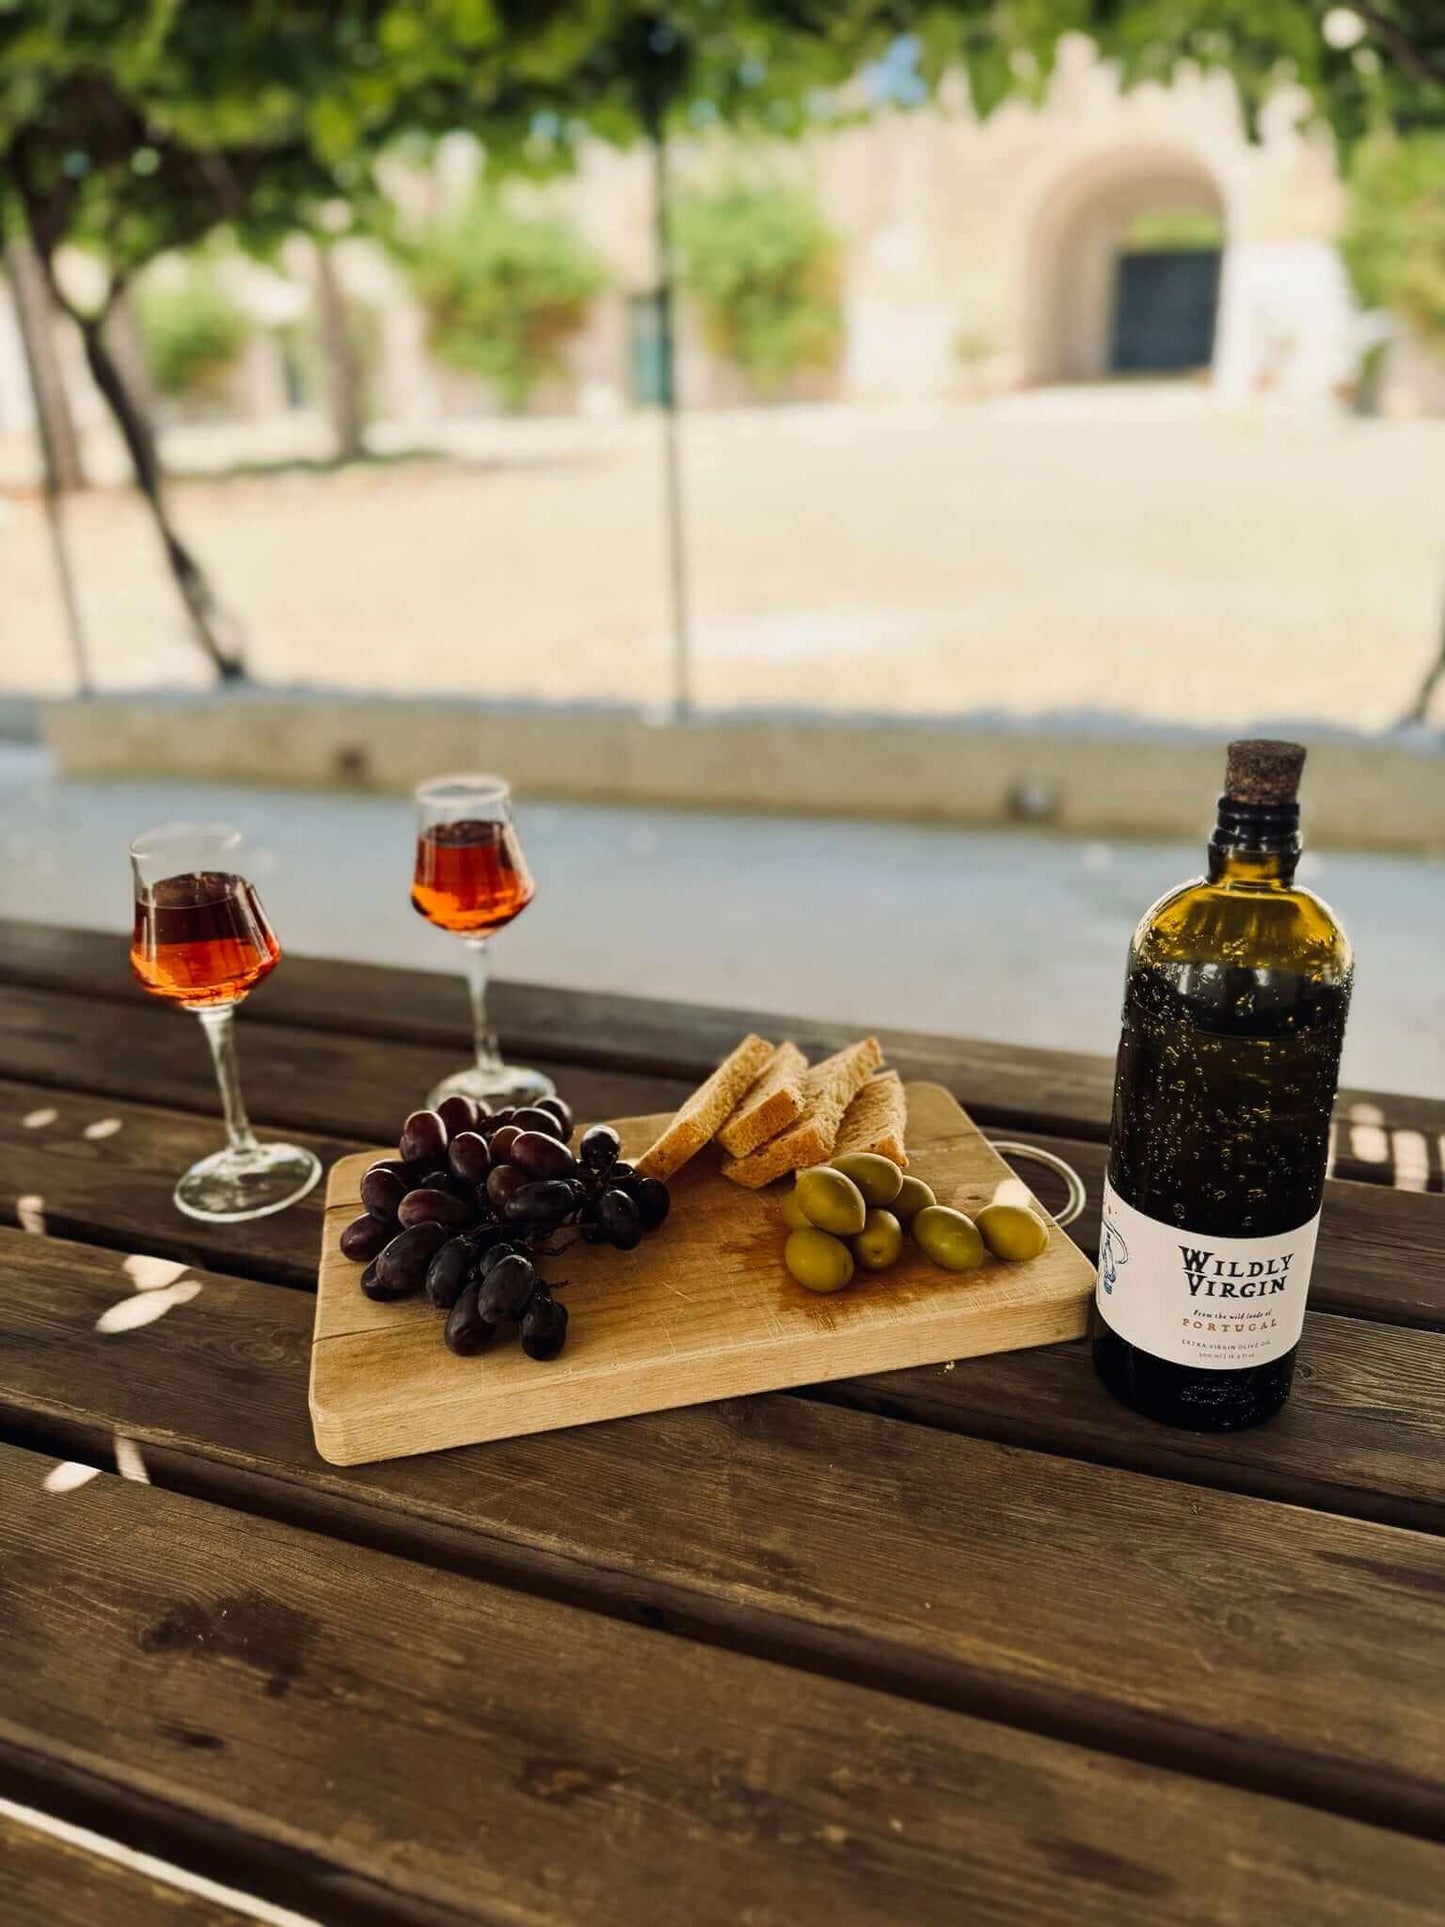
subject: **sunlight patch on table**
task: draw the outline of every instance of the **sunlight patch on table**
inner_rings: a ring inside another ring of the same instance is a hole
[[[131,1331],[155,1322],[175,1306],[189,1302],[199,1294],[202,1288],[199,1280],[184,1279],[170,1285],[144,1291],[140,1295],[119,1301],[105,1310],[96,1321],[95,1330],[104,1334],[117,1334]]]

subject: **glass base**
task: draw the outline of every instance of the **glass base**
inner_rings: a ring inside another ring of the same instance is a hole
[[[473,1064],[447,1077],[437,1084],[430,1093],[427,1102],[432,1109],[449,1095],[459,1094],[486,1102],[492,1109],[522,1106],[555,1094],[555,1085],[547,1076],[533,1069],[499,1063],[486,1068]]]
[[[214,1222],[238,1222],[273,1214],[301,1200],[314,1188],[323,1171],[319,1160],[309,1149],[283,1144],[268,1144],[242,1151],[226,1148],[194,1164],[181,1178],[172,1197],[178,1210],[192,1218]]]

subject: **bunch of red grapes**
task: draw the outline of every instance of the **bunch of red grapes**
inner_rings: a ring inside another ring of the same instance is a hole
[[[375,1300],[395,1300],[420,1292],[447,1315],[444,1342],[458,1356],[483,1352],[506,1324],[518,1324],[523,1351],[535,1360],[555,1359],[565,1344],[568,1313],[536,1270],[534,1259],[567,1248],[556,1241],[569,1228],[586,1242],[630,1250],[666,1219],[671,1203],[666,1186],[621,1159],[618,1133],[605,1123],[588,1128],[572,1151],[573,1112],[555,1096],[527,1108],[494,1111],[456,1093],[434,1110],[417,1111],[405,1120],[396,1158],[377,1160],[363,1175],[360,1199],[366,1210],[341,1233],[342,1254],[365,1265],[360,1289]]]

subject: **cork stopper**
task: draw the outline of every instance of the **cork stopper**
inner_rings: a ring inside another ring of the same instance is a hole
[[[1303,746],[1288,741],[1253,739],[1236,741],[1228,745],[1225,796],[1232,801],[1247,806],[1274,807],[1296,802],[1306,751]]]

